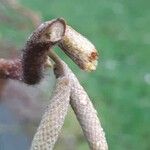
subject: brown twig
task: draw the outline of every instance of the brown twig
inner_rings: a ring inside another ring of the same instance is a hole
[[[95,110],[87,94],[73,73],[65,63],[54,53],[50,52],[49,55],[54,61],[56,64],[54,70],[56,76],[58,81],[52,100],[44,116],[38,129],[32,144],[32,149],[51,149],[56,141],[66,115],[68,108],[69,101],[69,97],[71,97],[70,103],[83,130],[84,134],[86,138],[89,143],[90,148],[93,150],[107,150],[108,148],[105,136]],[[42,76],[43,69],[47,58],[48,52],[51,47],[58,42],[60,42],[59,46],[79,65],[82,69],[90,71],[95,69],[97,60],[97,54],[95,49],[92,44],[78,33],[68,26],[65,33],[65,24],[64,20],[60,19],[56,19],[45,23],[38,27],[32,34],[27,42],[23,51],[23,55],[21,61],[21,67],[15,67],[15,63],[11,62],[6,62],[1,66],[0,67],[3,77],[8,78],[13,77],[19,79],[28,84],[35,84],[39,82]],[[19,70],[18,69],[22,68],[21,80],[20,75],[14,72]],[[6,71],[1,68],[6,64]],[[14,77],[10,74],[14,73]],[[13,68],[9,69],[10,65]],[[59,79],[61,80],[59,83]]]
[[[98,54],[94,45],[87,39],[79,33],[76,31],[71,27],[67,25],[66,28],[65,35],[62,40],[59,44],[60,48],[77,64],[80,68],[87,71],[91,71],[96,69],[97,64]]]
[[[30,9],[25,7],[26,6],[21,5],[17,0],[0,0],[1,3],[5,5],[14,10],[23,16],[27,18],[29,18],[35,28],[36,27],[39,25],[40,25],[41,21],[41,16],[37,15],[37,13]]]
[[[53,46],[62,39],[63,35],[64,37],[65,27],[65,21],[62,19],[54,19],[56,20],[49,21],[42,24],[32,33],[27,42],[23,50],[23,54],[21,59],[11,60],[0,59],[0,77],[3,78],[19,79],[26,83],[31,85],[34,84],[38,83],[42,77],[43,73],[44,66],[47,59],[47,55],[49,48]]]

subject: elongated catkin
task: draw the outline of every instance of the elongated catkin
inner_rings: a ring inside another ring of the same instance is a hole
[[[97,64],[98,54],[95,47],[94,46],[91,42],[79,33],[76,31],[71,27],[67,25],[66,28],[65,35],[62,40],[60,44],[59,45],[62,50],[77,64],[80,68],[87,71],[91,71],[96,69]]]

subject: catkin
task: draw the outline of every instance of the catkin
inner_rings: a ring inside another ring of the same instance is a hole
[[[71,27],[67,25],[66,28],[65,34],[60,44],[59,45],[62,50],[77,64],[80,68],[87,71],[91,71],[96,69],[97,64],[98,54],[95,47],[94,46],[91,42],[79,33],[76,31]]]

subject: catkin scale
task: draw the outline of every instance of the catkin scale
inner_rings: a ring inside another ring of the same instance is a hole
[[[61,41],[59,45],[59,46],[74,62],[82,69],[87,71],[91,71],[96,69],[97,64],[98,54],[95,47],[94,46],[91,42],[79,33],[76,31],[71,27],[67,25],[66,28],[65,35]]]

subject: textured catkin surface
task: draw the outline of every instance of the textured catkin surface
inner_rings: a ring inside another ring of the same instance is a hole
[[[80,124],[82,128],[84,134],[88,142],[91,149],[92,150],[108,150],[108,147],[104,132],[98,117],[97,118],[97,113],[92,104],[87,94],[83,88],[80,84],[78,80],[73,73],[66,64],[62,62],[63,63],[63,67],[65,71],[66,75],[69,79],[71,83],[71,99],[70,103],[73,109]]]
[[[45,112],[42,118],[41,122],[33,139],[31,147],[31,150],[52,150],[57,139],[64,122],[65,116],[66,116],[69,104],[70,96],[70,85],[69,80],[65,77],[59,77],[57,80],[55,90],[54,90],[52,98],[48,107],[47,107]]]
[[[60,44],[59,45],[64,52],[82,69],[87,71],[91,71],[96,69],[98,56],[97,51],[94,45],[87,39],[86,38],[76,31],[71,27],[67,25],[66,28],[65,36],[63,38]]]

